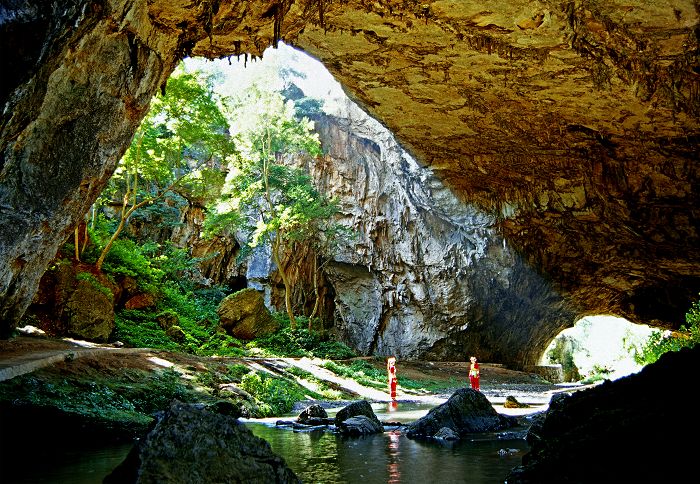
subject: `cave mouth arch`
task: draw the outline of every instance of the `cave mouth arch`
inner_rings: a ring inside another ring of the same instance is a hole
[[[577,320],[573,326],[562,331],[553,339],[542,354],[541,361],[542,365],[561,364],[565,381],[585,381],[593,379],[597,374],[612,380],[640,371],[644,367],[634,360],[634,352],[642,347],[654,330],[650,326],[633,323],[621,317],[601,314],[586,316]],[[572,361],[575,369],[571,368]],[[578,372],[578,378],[574,375]]]

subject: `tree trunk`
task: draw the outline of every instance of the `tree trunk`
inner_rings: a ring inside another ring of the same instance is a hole
[[[297,327],[296,321],[294,317],[291,300],[292,286],[286,271],[282,266],[281,259],[279,252],[281,243],[277,234],[271,244],[272,248],[272,256],[284,284],[285,288],[285,303],[286,309],[290,322],[291,329],[296,329]]]

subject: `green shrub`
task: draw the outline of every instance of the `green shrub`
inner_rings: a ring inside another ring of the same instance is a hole
[[[321,398],[320,394],[312,392],[289,380],[274,377],[266,373],[248,373],[242,377],[240,388],[251,394],[257,401],[259,415],[263,417],[278,416],[291,412],[295,402],[305,400],[307,395],[317,398]]]
[[[140,288],[151,292],[152,285],[159,281],[162,275],[162,272],[152,267],[150,260],[147,256],[143,254],[141,248],[133,241],[126,239],[117,239],[112,246],[110,251],[107,256],[103,268],[104,271],[115,275],[123,275],[135,278]]]
[[[247,344],[247,348],[251,349],[255,348],[263,350],[262,355],[285,357],[310,357],[340,359],[347,359],[357,355],[345,344],[334,341],[324,341],[320,333],[303,328],[292,329],[287,326],[269,336],[257,339]],[[282,319],[282,324],[286,324],[286,320]],[[302,322],[304,318],[299,318]]]
[[[693,347],[700,342],[700,299],[694,303],[686,314],[686,321],[687,325],[682,325],[677,332],[667,331],[654,331],[649,338],[645,345],[640,349],[634,347],[634,358],[637,363],[645,365],[656,362],[662,354],[671,351],[677,351],[686,347]]]

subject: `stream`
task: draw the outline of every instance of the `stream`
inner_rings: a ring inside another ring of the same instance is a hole
[[[503,483],[510,470],[520,464],[522,455],[530,449],[523,438],[499,439],[496,433],[474,434],[456,443],[441,443],[409,439],[399,430],[387,431],[382,434],[362,437],[345,437],[326,431],[301,432],[277,429],[274,423],[277,419],[251,420],[245,421],[254,434],[268,441],[275,452],[285,458],[287,463],[305,484],[317,484],[429,483],[434,482],[484,484]],[[375,413],[381,422],[397,421],[408,424],[424,415],[435,405],[414,403],[399,403],[395,410],[385,403],[372,405]],[[523,435],[525,428],[516,428],[507,435],[515,433]],[[338,409],[327,409],[332,418]]]
[[[496,434],[474,434],[456,443],[440,443],[408,439],[399,429],[371,436],[347,438],[328,431],[301,432],[275,426],[276,420],[296,418],[295,414],[288,417],[269,419],[244,419],[245,424],[258,436],[268,441],[275,452],[281,455],[304,483],[334,484],[373,483],[426,483],[433,482],[487,484],[503,483],[509,471],[520,464],[522,456],[529,449],[523,438],[502,439]],[[121,462],[131,448],[131,444],[112,444],[103,446],[76,447],[71,445],[53,445],[44,449],[32,448],[11,456],[11,467],[3,457],[1,482],[6,483],[98,484]],[[394,409],[387,403],[373,404],[373,408],[380,421],[409,423],[426,414],[435,404],[401,403]],[[524,428],[506,434],[524,435]],[[327,410],[331,418],[341,407]],[[18,475],[8,475],[8,468]]]

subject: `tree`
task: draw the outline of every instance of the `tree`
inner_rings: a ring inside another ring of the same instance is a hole
[[[133,214],[140,208],[158,201],[175,190],[184,197],[199,197],[216,185],[215,180],[223,177],[220,166],[227,158],[235,153],[235,146],[228,133],[228,123],[220,108],[217,97],[212,90],[211,80],[196,72],[188,73],[181,69],[168,80],[165,95],[153,98],[151,108],[136,133],[130,146],[114,174],[104,195],[110,198],[121,195],[121,204],[117,227],[106,242],[95,266],[100,270],[109,251]]]
[[[338,210],[337,203],[330,201],[314,188],[308,175],[301,170],[283,163],[286,158],[300,155],[319,156],[321,152],[318,136],[313,130],[313,123],[306,118],[297,118],[293,102],[285,100],[279,92],[263,89],[255,83],[232,105],[229,113],[241,156],[237,164],[230,172],[221,199],[207,219],[207,231],[211,233],[224,229],[243,229],[250,248],[269,243],[272,257],[285,287],[285,304],[291,327],[296,328],[291,299],[293,284],[284,263],[284,249],[293,243],[308,240],[316,235]]]

